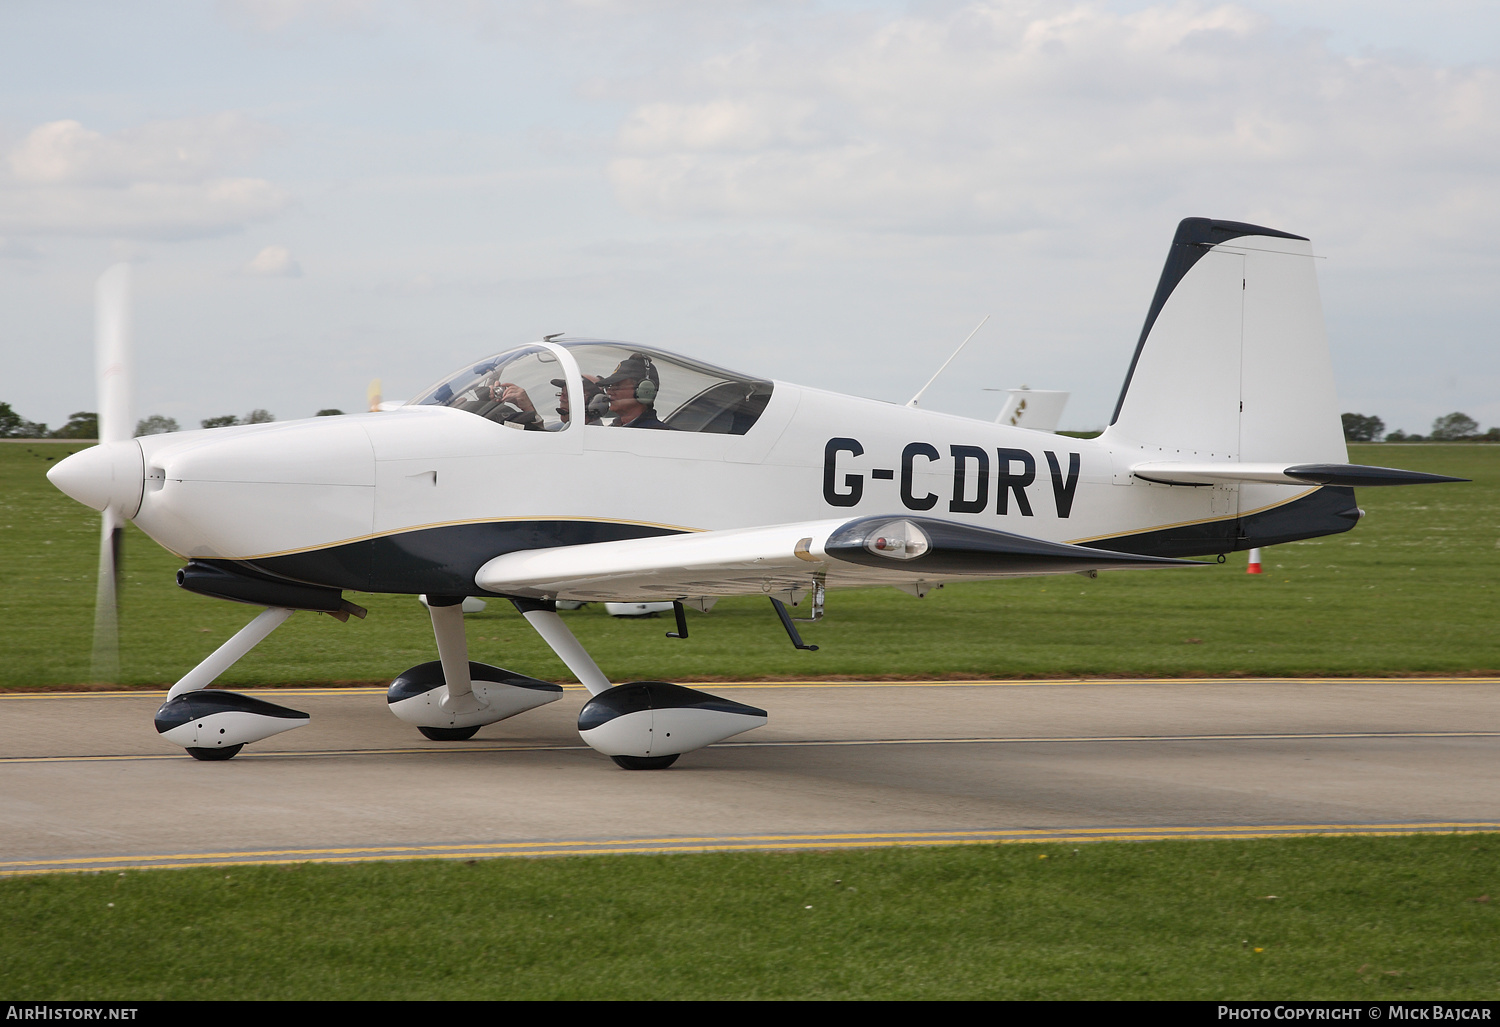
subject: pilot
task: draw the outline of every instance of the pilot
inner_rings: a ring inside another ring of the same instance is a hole
[[[654,412],[654,401],[659,391],[659,375],[650,358],[642,354],[636,353],[621,361],[612,374],[598,381],[609,400],[609,411],[616,416],[615,426],[664,430],[670,430],[670,426],[659,420]]]

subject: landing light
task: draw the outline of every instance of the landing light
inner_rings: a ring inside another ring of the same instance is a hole
[[[865,548],[876,555],[899,560],[909,560],[924,555],[931,547],[930,541],[922,529],[910,521],[904,519],[891,521],[881,525],[866,537]]]

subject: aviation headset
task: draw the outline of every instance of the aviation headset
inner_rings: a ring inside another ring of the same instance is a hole
[[[652,405],[659,392],[658,373],[650,359],[646,357],[645,364],[648,377],[638,380],[635,390],[635,398],[644,405]]]
[[[652,405],[659,392],[659,374],[650,357],[640,353],[634,353],[621,366],[632,361],[639,360],[643,366],[644,375],[637,379],[637,384],[633,393],[633,398],[644,405]]]

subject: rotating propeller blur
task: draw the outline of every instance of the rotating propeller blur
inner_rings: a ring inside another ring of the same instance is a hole
[[[143,478],[141,450],[131,437],[131,268],[126,262],[112,266],[99,279],[96,290],[95,373],[99,445],[76,454],[55,465],[47,474],[52,483],[72,498],[102,513],[91,674],[96,682],[113,683],[119,679],[119,597],[124,523],[138,512]]]

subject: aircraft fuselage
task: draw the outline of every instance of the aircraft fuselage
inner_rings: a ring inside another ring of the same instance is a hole
[[[759,421],[744,435],[646,431],[588,423],[565,431],[522,431],[448,407],[410,406],[395,411],[140,438],[146,482],[135,522],[161,545],[186,558],[247,561],[265,572],[342,589],[463,594],[475,591],[473,576],[480,564],[503,552],[695,531],[909,512],[1050,540],[1166,557],[1220,552],[1351,528],[1352,490],[1251,484],[1195,488],[1155,485],[1132,478],[1127,467],[1141,452],[1100,439],[1078,439],[778,383]],[[1257,519],[1278,523],[1253,535],[1243,529]]]

